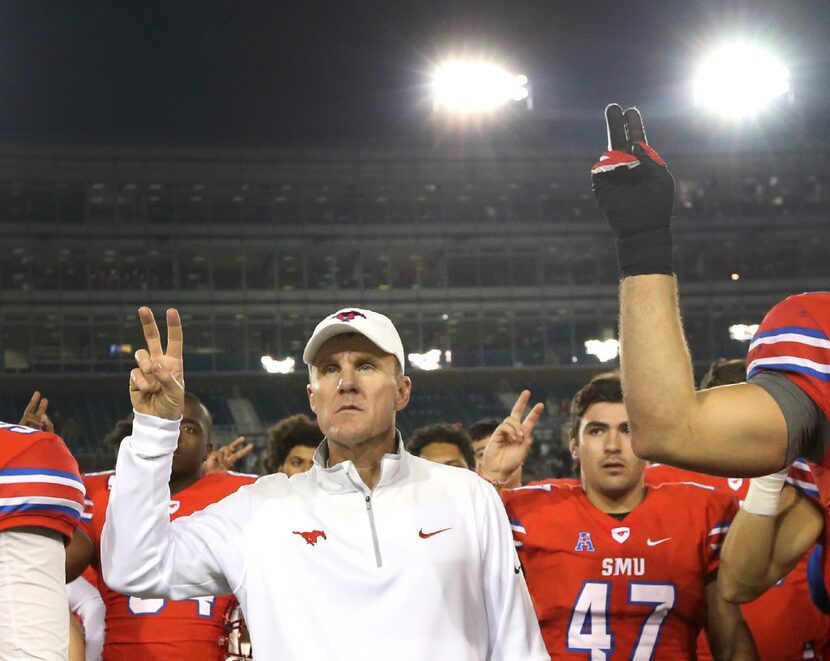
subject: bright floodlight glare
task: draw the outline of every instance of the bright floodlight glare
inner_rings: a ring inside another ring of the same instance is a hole
[[[750,341],[758,330],[759,326],[758,324],[747,325],[745,324],[736,324],[730,326],[728,330],[731,339],[739,341]]]
[[[734,44],[715,51],[701,65],[694,86],[695,104],[734,118],[752,115],[763,109],[772,100],[790,91],[789,72],[773,55],[755,46],[747,44]]]
[[[290,357],[281,360],[272,358],[271,356],[265,355],[261,357],[261,363],[263,367],[268,373],[277,374],[289,374],[294,372],[296,362],[294,358]]]
[[[484,61],[453,60],[440,65],[433,74],[432,85],[434,107],[461,113],[485,112],[494,110],[510,101],[520,101],[526,99],[529,95],[527,75],[521,74],[512,74],[500,66]]]
[[[440,360],[443,352],[439,349],[431,349],[421,353],[409,353],[408,358],[413,367],[426,371],[436,370],[441,368]]]
[[[619,348],[619,340],[613,339],[601,340],[594,339],[588,340],[584,343],[585,349],[587,354],[596,356],[602,362],[606,362],[614,359],[618,356]]]

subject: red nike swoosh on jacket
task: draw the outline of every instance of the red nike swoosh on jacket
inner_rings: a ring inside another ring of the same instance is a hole
[[[423,528],[419,532],[419,538],[426,539],[433,536],[438,534],[452,529],[451,527],[447,528],[428,533],[424,533]]]

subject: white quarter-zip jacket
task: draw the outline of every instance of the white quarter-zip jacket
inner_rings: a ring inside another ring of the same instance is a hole
[[[317,450],[312,470],[287,478],[283,473],[267,476],[193,515],[170,522],[168,515],[170,469],[180,423],[136,413],[132,436],[122,441],[102,539],[102,568],[105,581],[114,590],[139,597],[181,599],[233,592],[241,604],[257,661],[383,659],[422,661],[548,660],[501,501],[493,487],[468,470],[436,464],[408,454],[399,444],[398,453],[383,456],[379,481],[372,491],[364,485],[351,460],[326,468],[326,441]]]

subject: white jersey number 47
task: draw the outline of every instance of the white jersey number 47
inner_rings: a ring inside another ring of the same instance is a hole
[[[613,642],[614,637],[609,620],[610,592],[611,586],[609,582],[585,582],[573,607],[567,635],[568,651],[589,653],[591,661],[603,661],[608,658],[614,647]],[[653,610],[645,619],[637,637],[637,645],[629,658],[633,661],[649,661],[653,656],[663,623],[676,602],[676,587],[672,584],[650,583],[631,581],[629,585],[628,603],[653,606]]]

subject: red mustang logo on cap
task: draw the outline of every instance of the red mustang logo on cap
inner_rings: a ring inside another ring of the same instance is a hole
[[[299,535],[304,539],[307,544],[314,546],[321,539],[327,539],[326,535],[324,531],[314,530],[309,532],[305,532],[293,531],[293,534]]]
[[[367,318],[364,314],[356,310],[347,310],[339,313],[335,315],[336,319],[343,322],[348,322],[352,321],[358,317]]]

